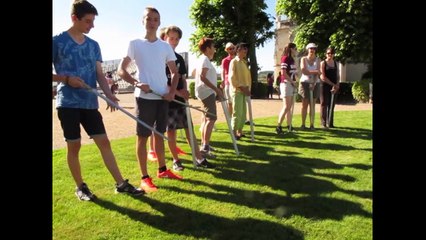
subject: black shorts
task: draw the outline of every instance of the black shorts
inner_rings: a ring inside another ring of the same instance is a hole
[[[144,99],[136,96],[137,109],[136,107],[136,114],[138,118],[150,126],[155,128],[158,132],[163,133],[166,131],[168,115],[169,102],[162,100],[158,100]],[[151,130],[143,126],[142,124],[138,123],[136,130],[138,136],[148,137],[152,134]]]
[[[65,141],[76,140],[81,139],[80,130],[80,124],[82,125],[86,132],[91,138],[96,135],[106,134],[105,128],[103,123],[102,116],[97,109],[89,109],[67,108],[58,108],[57,110],[62,129],[63,129]]]

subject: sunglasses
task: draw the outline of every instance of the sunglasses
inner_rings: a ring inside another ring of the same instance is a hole
[[[317,48],[316,48],[310,48],[308,49],[317,50]]]
[[[229,47],[228,50],[234,50],[236,48],[234,47]]]
[[[335,53],[329,52],[326,53],[330,55],[334,54]]]

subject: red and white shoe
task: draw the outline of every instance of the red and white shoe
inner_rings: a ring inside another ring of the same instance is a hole
[[[177,154],[184,155],[188,154],[185,152],[177,146],[176,145],[176,150]]]
[[[148,152],[148,160],[153,161],[157,161],[158,159],[156,154],[155,151],[151,150]]]
[[[182,180],[184,178],[181,176],[176,174],[171,171],[169,170],[171,169],[167,169],[166,171],[159,173],[161,172],[157,171],[157,177],[160,178],[166,178]]]
[[[152,178],[144,178],[146,179],[142,179],[141,182],[140,189],[141,189],[148,193],[150,192],[154,192],[158,190],[157,186],[152,183]]]

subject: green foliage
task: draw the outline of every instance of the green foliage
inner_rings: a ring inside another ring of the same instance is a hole
[[[215,42],[216,52],[212,61],[220,64],[222,59],[227,55],[224,49],[227,42],[232,42],[236,44],[240,42],[245,42],[250,45],[249,49],[248,56],[252,78],[252,82],[257,81],[257,75],[258,69],[256,55],[256,47],[263,46],[265,42],[274,36],[273,25],[273,16],[269,16],[265,11],[267,6],[263,0],[195,0],[190,9],[190,16],[196,29],[191,35],[190,39],[191,45],[191,52],[199,54],[198,43],[202,37],[209,37],[214,38]]]
[[[356,102],[352,94],[352,89],[353,83],[342,82],[338,85],[340,86],[338,94],[336,98],[336,102],[337,104],[346,103],[354,103]]]
[[[195,81],[193,81],[189,83],[189,88],[190,98],[195,99],[196,99],[195,92]],[[220,80],[218,80],[217,83],[217,87],[219,88],[221,83],[223,82]]]
[[[356,100],[363,103],[368,102],[369,98],[369,83],[371,83],[371,79],[362,79],[362,80],[355,82],[352,87],[352,94],[355,100]]]
[[[217,80],[217,86],[219,89],[222,82],[222,80]]]
[[[298,25],[294,42],[302,49],[310,42],[315,42],[318,46],[318,55],[323,58],[327,47],[332,46],[336,49],[335,59],[345,64],[348,59],[355,63],[362,62],[372,63],[372,48],[373,44],[372,29],[372,22],[373,18],[372,11],[372,0],[329,1],[319,0],[301,0],[297,1],[291,0],[277,0],[276,11],[280,14],[285,14]]]
[[[195,92],[195,82],[193,81],[191,82],[190,82],[189,86],[189,90],[190,96],[191,98],[196,99]]]
[[[266,84],[262,82],[256,82],[252,84],[251,93],[253,98],[266,98],[267,96],[267,84]]]

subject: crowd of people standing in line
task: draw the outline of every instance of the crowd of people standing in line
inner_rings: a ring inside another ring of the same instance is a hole
[[[247,112],[246,99],[251,96],[251,76],[247,60],[249,45],[243,42],[237,44],[227,43],[224,50],[229,54],[222,61],[222,88],[217,87],[217,72],[211,61],[216,51],[214,39],[203,37],[198,43],[198,48],[202,54],[196,66],[195,91],[196,96],[201,102],[205,112],[201,127],[201,145],[199,149],[196,138],[190,131],[184,104],[189,100],[189,94],[186,84],[186,76],[187,72],[184,59],[174,51],[182,37],[182,30],[176,25],[161,29],[160,38],[156,35],[161,22],[158,10],[152,7],[146,7],[143,14],[143,25],[146,31],[143,38],[130,41],[126,54],[119,64],[117,73],[122,79],[135,87],[136,117],[151,127],[151,129],[139,123],[136,126],[136,157],[138,161],[141,177],[139,188],[135,187],[122,177],[106,133],[99,107],[97,96],[87,89],[96,88],[97,82],[107,98],[116,104],[119,100],[114,93],[111,73],[104,74],[101,67],[102,59],[101,49],[96,41],[86,36],[94,26],[95,17],[98,13],[95,7],[87,1],[75,0],[72,6],[71,14],[72,26],[67,30],[53,37],[52,60],[56,73],[52,75],[52,81],[58,82],[56,107],[67,146],[67,162],[76,186],[75,193],[79,200],[92,200],[96,198],[84,181],[81,173],[79,153],[81,146],[80,123],[97,145],[107,168],[116,182],[116,192],[130,194],[136,196],[159,190],[148,173],[147,164],[148,154],[147,145],[150,135],[152,140],[152,149],[158,162],[157,178],[166,178],[180,180],[184,178],[166,167],[164,137],[152,131],[153,128],[160,133],[167,133],[169,148],[173,158],[173,170],[182,171],[184,167],[178,156],[176,141],[176,129],[184,129],[188,143],[193,139],[197,167],[206,168],[215,168],[206,158],[215,158],[210,142],[214,124],[217,119],[216,101],[227,101],[229,112],[232,116],[232,132],[237,140],[246,136],[243,132]],[[320,80],[330,87],[324,87],[321,99],[321,125],[333,128],[333,119],[327,120],[327,116],[331,116],[335,105],[331,106],[330,96],[339,90],[337,64],[333,59],[334,52],[332,48],[327,49],[327,59],[322,62],[315,55],[317,46],[311,42],[307,47],[308,55],[301,59],[301,70],[302,74],[299,87],[299,93],[302,97],[302,129],[305,128],[306,113],[310,98],[318,98]],[[294,104],[294,94],[296,90],[297,70],[295,60],[297,49],[295,43],[289,43],[284,51],[281,63],[280,93],[285,105],[279,114],[277,133],[282,132],[281,124],[287,117],[287,125],[291,126],[290,110]],[[139,70],[136,78],[127,69],[133,60]],[[268,75],[268,86],[272,88],[273,80],[272,75]],[[112,112],[116,110],[114,104],[107,103]],[[314,124],[311,120],[309,128],[314,129]]]
[[[311,130],[315,129],[314,121],[315,117],[315,104],[319,97],[321,106],[320,111],[321,126],[326,129],[329,128],[334,128],[333,120],[335,101],[335,95],[339,89],[339,71],[337,62],[334,59],[334,48],[328,47],[326,59],[322,61],[316,55],[317,45],[313,43],[309,43],[305,48],[308,54],[300,59],[300,69],[297,69],[296,58],[298,53],[296,45],[290,41],[285,48],[281,60],[281,69],[278,77],[280,80],[280,94],[283,99],[283,106],[278,116],[278,120],[276,130],[277,134],[283,133],[282,126],[283,119],[287,118],[287,125],[288,131],[292,131],[292,109],[295,103],[296,94],[300,95],[302,99],[302,110],[301,108],[302,124],[300,128],[303,130],[308,129],[306,126],[306,121],[309,105],[309,121]],[[300,81],[297,89],[297,78],[298,72],[301,72]]]

